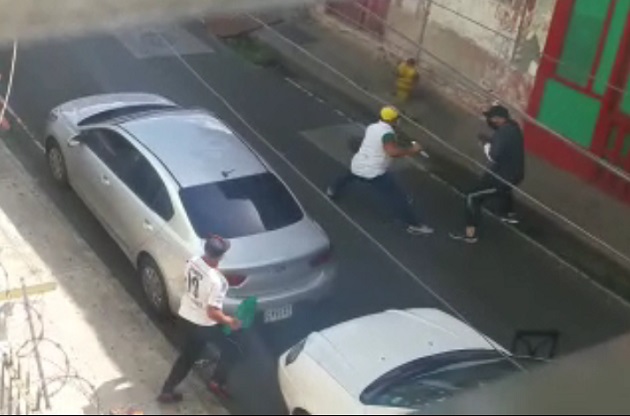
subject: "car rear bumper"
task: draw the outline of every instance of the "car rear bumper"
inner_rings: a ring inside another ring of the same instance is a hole
[[[314,303],[322,300],[331,292],[334,280],[337,273],[337,266],[333,264],[324,268],[304,285],[295,287],[287,288],[286,290],[258,295],[253,292],[250,296],[258,297],[258,308],[260,312],[272,309],[282,308],[288,305],[293,305],[303,303]],[[239,305],[246,297],[237,297],[228,295],[224,303],[224,310],[229,314],[234,313]]]

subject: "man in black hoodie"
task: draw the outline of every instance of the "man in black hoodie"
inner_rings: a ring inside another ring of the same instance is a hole
[[[488,111],[484,112],[488,125],[495,131],[491,137],[480,135],[485,153],[489,161],[488,166],[488,171],[484,172],[478,184],[466,197],[466,228],[464,234],[450,233],[453,239],[475,244],[478,240],[477,230],[481,216],[481,207],[484,201],[490,198],[498,199],[500,203],[500,214],[502,221],[512,224],[519,223],[514,213],[512,188],[519,185],[524,179],[525,161],[524,140],[522,131],[518,123],[511,118],[508,109],[500,105],[494,105]]]

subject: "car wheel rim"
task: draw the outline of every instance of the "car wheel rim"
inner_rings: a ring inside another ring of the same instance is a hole
[[[54,148],[49,151],[49,164],[53,175],[55,179],[59,181],[63,180],[64,174],[63,159],[61,154],[59,150]]]
[[[149,300],[156,309],[161,309],[164,297],[163,289],[162,285],[161,280],[158,274],[153,268],[149,267],[145,267],[142,274],[143,278],[143,282],[144,290]]]

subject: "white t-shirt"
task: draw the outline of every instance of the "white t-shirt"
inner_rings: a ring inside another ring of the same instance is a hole
[[[367,127],[363,141],[359,150],[353,157],[351,165],[351,170],[353,174],[366,179],[372,179],[386,173],[393,160],[386,152],[384,148],[385,143],[395,140],[395,133],[393,127],[387,123],[380,121]]]
[[[223,309],[223,303],[229,287],[227,280],[222,273],[218,270],[209,266],[200,256],[187,261],[185,272],[185,282],[186,292],[182,297],[179,311],[179,315],[183,318],[195,324],[202,326],[213,326],[218,324],[207,315],[207,307],[213,307],[219,309]]]

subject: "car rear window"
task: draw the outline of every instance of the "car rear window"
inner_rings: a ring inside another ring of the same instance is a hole
[[[286,227],[301,220],[304,214],[293,197],[276,176],[270,173],[250,176],[227,180],[222,182],[206,184],[185,188],[180,191],[180,196],[185,209],[198,236],[204,238],[211,234],[216,234],[226,238],[235,238],[249,236]]]
[[[120,117],[129,116],[146,112],[169,109],[175,109],[179,107],[167,104],[146,104],[142,105],[136,105],[104,111],[88,117],[82,120],[77,124],[80,126],[84,126],[101,123]]]

